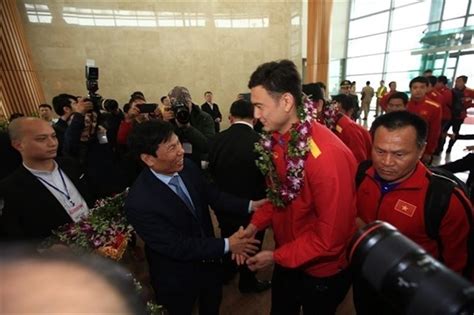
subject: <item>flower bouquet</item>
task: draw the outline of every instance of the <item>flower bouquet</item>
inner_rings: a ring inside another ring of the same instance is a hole
[[[94,251],[102,255],[118,261],[122,258],[133,230],[126,220],[123,210],[123,206],[127,191],[123,193],[97,201],[94,208],[90,210],[89,215],[76,223],[69,223],[58,228],[53,234],[61,242],[74,249],[90,252]]]

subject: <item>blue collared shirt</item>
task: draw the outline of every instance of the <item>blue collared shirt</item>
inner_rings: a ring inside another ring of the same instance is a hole
[[[155,172],[154,170],[150,169],[150,170],[155,176],[158,179],[165,184],[177,195],[176,188],[168,183],[172,180],[171,179],[176,175],[180,175],[177,172],[171,175],[167,175]],[[191,197],[183,181],[180,176],[178,176],[179,180],[179,184],[183,191],[189,199],[194,207],[195,207]],[[224,250],[224,254],[228,253],[229,251],[229,242],[228,238],[224,238],[225,245]]]

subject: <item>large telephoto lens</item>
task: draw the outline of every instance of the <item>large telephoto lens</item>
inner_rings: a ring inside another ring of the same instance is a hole
[[[384,299],[391,302],[395,308],[400,310],[401,314],[415,315],[449,315],[453,314],[464,315],[474,315],[474,286],[467,280],[446,267],[425,252],[422,248],[399,232],[396,228],[386,222],[376,221],[367,225],[356,233],[349,244],[348,255],[352,267],[357,276],[364,278]]]

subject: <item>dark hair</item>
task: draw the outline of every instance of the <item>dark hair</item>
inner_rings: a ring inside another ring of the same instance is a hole
[[[246,100],[241,99],[232,103],[231,107],[230,108],[230,113],[233,117],[242,118],[253,118],[254,116],[254,107],[250,102]]]
[[[385,83],[385,81],[384,80],[380,80],[381,83]]]
[[[403,103],[406,105],[408,102],[408,97],[406,93],[402,92],[396,92],[389,97],[387,102],[388,102],[393,99],[402,99]]]
[[[105,99],[103,102],[103,107],[109,112],[113,111],[117,109],[118,109],[119,105],[117,101],[113,99]]]
[[[50,108],[48,109],[52,110],[52,106],[48,104],[44,103],[45,104],[41,104],[37,107],[40,109],[41,108]]]
[[[130,103],[127,103],[123,105],[123,109],[124,113],[128,113],[128,110],[129,112],[131,106]]]
[[[206,91],[204,94],[204,96],[208,94],[214,94],[210,91]]]
[[[457,78],[460,79],[464,82],[465,85],[467,83],[468,79],[468,77],[464,75],[462,75]]]
[[[174,129],[173,125],[168,122],[160,120],[151,120],[138,124],[134,125],[130,134],[128,138],[128,144],[132,152],[137,156],[143,153],[151,155],[156,157],[156,151],[161,143],[168,141],[174,133]]]
[[[433,70],[431,69],[427,69],[425,70],[424,70],[423,74],[432,73],[433,73]]]
[[[446,76],[442,75],[437,78],[437,82],[439,82],[445,85],[449,84],[448,83],[448,80]]]
[[[53,97],[52,102],[53,108],[57,115],[61,116],[65,114],[65,113],[63,108],[66,107],[71,108],[71,99],[75,101],[77,101],[77,97],[72,95],[63,93]]]
[[[370,81],[366,81],[366,85],[370,85]]]
[[[316,83],[308,83],[310,84],[305,84],[302,86],[302,90],[306,96],[307,95],[312,101],[324,100],[324,98],[320,85]]]
[[[396,84],[396,81],[392,81],[387,85],[391,88],[392,83],[393,84]]]
[[[375,133],[378,128],[382,126],[391,131],[400,129],[405,127],[412,126],[416,131],[416,141],[419,148],[420,148],[425,144],[427,135],[427,125],[425,121],[419,116],[415,114],[411,113],[407,111],[396,111],[382,115],[375,119],[370,129],[370,132],[373,138]]]
[[[5,244],[0,248],[2,255],[0,258],[0,264],[3,268],[9,265],[13,267],[22,261],[30,263],[47,264],[51,263],[52,268],[56,263],[62,263],[68,266],[76,266],[79,268],[84,269],[93,274],[97,278],[107,283],[112,290],[119,294],[127,308],[126,312],[132,314],[143,315],[147,314],[144,304],[140,296],[137,292],[133,278],[128,271],[119,264],[110,260],[97,255],[92,255],[86,254],[80,255],[76,255],[69,253],[46,253],[41,255],[37,254],[36,249],[30,244],[17,243],[13,245]],[[55,298],[52,295],[48,298]]]
[[[341,108],[346,112],[348,112],[353,109],[354,109],[354,103],[352,99],[349,95],[343,94],[338,94],[332,98],[332,100],[341,104]]]
[[[437,77],[430,75],[432,76],[429,76],[427,77],[429,85],[434,86],[435,86],[435,85],[437,81]]]
[[[22,113],[14,112],[16,113],[12,113],[9,118],[9,122],[10,122],[16,119],[21,117],[25,117],[26,116]]]
[[[139,96],[143,99],[145,99],[145,98],[144,94],[140,91],[136,91],[132,93],[130,97],[131,98],[135,98],[133,97]]]
[[[280,60],[261,64],[252,74],[248,84],[249,89],[260,85],[271,95],[275,98],[279,97],[282,93],[290,93],[294,98],[296,106],[300,106],[302,93],[301,90],[301,79],[295,64],[289,60]]]
[[[317,85],[322,89],[326,90],[326,84],[323,82],[320,81],[315,83]]]
[[[167,98],[169,96],[164,95],[166,96],[163,96],[160,98],[160,102],[163,103],[163,100]]]
[[[136,95],[132,95],[129,101],[130,107],[132,104],[132,103],[138,100],[141,100],[146,102],[145,98],[141,95],[137,94]]]
[[[427,87],[429,84],[429,82],[427,78],[422,76],[418,76],[414,78],[410,81],[409,86],[410,90],[412,86],[415,83],[424,83]]]

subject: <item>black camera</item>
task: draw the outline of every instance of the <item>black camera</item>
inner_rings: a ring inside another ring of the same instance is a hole
[[[97,67],[93,67],[85,66],[86,87],[88,91],[88,97],[91,101],[93,104],[93,110],[99,113],[102,108],[102,98],[99,94],[95,93],[97,92],[99,88],[98,84],[99,74],[99,68]]]
[[[183,103],[175,101],[176,102],[173,102],[171,107],[174,113],[175,119],[180,123],[184,125],[190,122],[190,113],[189,109],[187,105]]]
[[[445,315],[458,314],[474,314],[474,286],[468,281],[443,265],[429,255],[415,243],[403,235],[393,226],[385,222],[376,221],[367,225],[356,233],[349,244],[348,257],[355,273],[367,281],[375,290],[379,294],[402,314],[417,314],[430,315],[441,314]]]

